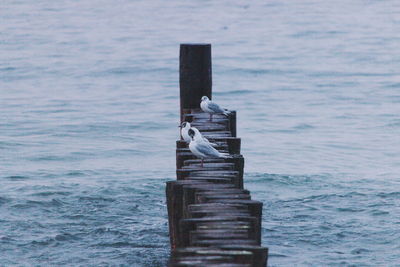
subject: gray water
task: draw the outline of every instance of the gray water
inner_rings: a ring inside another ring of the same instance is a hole
[[[400,36],[400,2],[394,0],[376,1],[346,0],[324,1],[308,0],[288,1],[151,1],[20,1],[2,0],[1,5],[0,42],[0,266],[164,266],[169,253],[167,221],[164,191],[165,181],[175,179],[175,141],[179,136],[177,131],[179,107],[178,62],[179,44],[187,42],[212,43],[214,100],[223,106],[238,111],[238,134],[242,139],[242,151],[246,159],[245,187],[251,190],[253,198],[264,202],[263,245],[270,248],[270,266],[400,266]]]

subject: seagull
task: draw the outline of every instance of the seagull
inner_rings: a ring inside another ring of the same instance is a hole
[[[179,126],[177,126],[181,128],[181,135],[185,142],[190,143],[191,139],[191,138],[188,134],[188,132],[191,127],[190,123],[188,122],[184,122]]]
[[[229,112],[223,109],[217,104],[209,100],[210,99],[206,96],[201,97],[201,101],[200,106],[203,111],[210,114],[210,121],[212,121],[212,115],[215,114],[223,114],[227,116],[229,113]]]
[[[193,127],[192,127],[188,130],[188,134],[191,138],[191,140],[189,144],[189,148],[192,153],[199,158],[201,158],[201,167],[203,167],[204,159],[207,158],[230,158],[229,154],[225,153],[222,153],[218,151],[208,143],[204,141],[200,133],[197,128]]]
[[[184,140],[189,144],[192,139],[188,134],[189,129],[191,128],[191,124],[188,122],[184,122],[179,126],[181,129],[181,135]],[[197,128],[195,128],[200,136],[202,137],[205,142],[210,144],[211,146],[216,147],[218,146],[218,144],[210,142],[208,139],[201,135]]]

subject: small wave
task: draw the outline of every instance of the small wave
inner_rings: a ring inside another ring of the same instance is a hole
[[[80,171],[76,170],[78,171],[71,171],[67,173],[66,172],[66,176],[78,177],[79,176],[84,176],[86,175],[85,172]]]
[[[268,132],[275,133],[288,133],[288,134],[292,133],[296,133],[296,131],[292,129],[279,129],[275,130],[267,130]]]
[[[324,194],[312,195],[301,198],[296,198],[288,200],[282,200],[282,202],[299,202],[304,203],[313,202],[317,200],[319,201],[324,200],[342,198],[346,199],[348,198],[352,198],[357,196],[361,197],[366,196],[366,194],[355,192],[348,192],[350,193],[342,194],[331,193],[329,194]],[[346,208],[339,208],[339,211],[347,211]],[[310,209],[308,210],[317,210],[316,208],[306,206]]]
[[[297,86],[290,87],[286,86],[282,87],[278,87],[277,90],[287,92],[300,92],[304,91],[304,89]],[[270,100],[272,100],[271,98]]]
[[[0,196],[0,206],[11,201],[10,199],[3,197]]]
[[[400,88],[400,83],[391,83],[386,85],[383,87],[390,88]]]
[[[77,109],[63,109],[59,108],[57,109],[45,108],[47,109],[43,109],[31,111],[32,114],[53,114],[62,113],[66,113],[73,112],[71,113],[78,112],[80,111]]]
[[[63,157],[54,155],[48,155],[46,156],[42,156],[31,158],[32,161],[64,161],[68,158],[67,157]]]
[[[337,211],[342,212],[353,212],[351,213],[357,212],[361,212],[366,210],[364,209],[362,209],[350,207],[345,207],[347,208],[336,208]]]
[[[288,255],[275,253],[270,253],[269,252],[268,257],[280,258],[284,258],[288,257]]]
[[[0,236],[1,243],[12,243],[16,241],[16,240],[8,236]]]
[[[128,236],[127,234],[121,231],[120,231],[113,229],[105,227],[102,227],[95,229],[90,232],[91,235],[99,235],[110,234],[120,238],[124,236]]]
[[[309,124],[303,123],[301,124],[299,124],[293,127],[293,129],[300,130],[312,129],[315,128],[315,127]]]
[[[300,221],[304,219],[305,220],[313,217],[313,216],[306,214],[296,214],[298,215],[294,215],[293,218],[294,219],[300,220]]]
[[[370,250],[362,248],[355,248],[357,249],[353,249],[351,252],[351,254],[355,255],[369,253],[367,252],[371,252]]]
[[[31,196],[44,196],[42,197],[57,195],[67,196],[72,194],[71,192],[59,191],[42,191],[44,192],[40,192],[31,194]]]
[[[383,127],[394,128],[400,127],[400,120],[395,120],[392,122],[388,123],[383,126]]]
[[[329,71],[317,71],[309,74],[308,76],[317,78],[326,77],[331,77],[329,78],[336,77],[390,77],[395,75],[392,73],[381,73],[361,72],[349,72]]]
[[[231,95],[245,95],[250,94],[257,93],[256,91],[252,90],[233,90],[231,91],[225,91],[219,92],[215,92],[214,95],[218,96],[222,96],[226,95],[230,96]]]
[[[0,141],[0,149],[4,149],[18,147],[24,146],[24,144],[22,143],[12,142],[8,142]],[[13,126],[12,124],[11,126]]]
[[[392,198],[399,199],[400,197],[400,192],[392,192],[386,193],[380,192],[382,193],[378,193],[377,196],[383,198]]]
[[[47,238],[47,239],[36,241],[38,240],[35,240],[29,243],[29,245],[38,246],[42,247],[43,246],[49,246],[51,244],[55,243],[55,239],[51,238]]]
[[[60,233],[62,234],[58,234],[53,238],[57,241],[62,241],[77,240],[79,239],[78,236],[68,233]]]
[[[363,193],[352,191],[351,192],[344,194],[338,195],[341,197],[347,198],[350,197],[357,197],[355,196],[364,197],[368,195]]]
[[[336,194],[321,194],[319,195],[314,195],[308,196],[304,198],[297,199],[291,200],[290,201],[308,202],[312,202],[316,200],[323,200],[331,198],[338,197],[338,195]]]
[[[136,248],[161,248],[165,247],[161,244],[160,245],[152,244],[141,244],[128,242],[124,241],[119,241],[121,242],[102,243],[99,243],[91,246],[94,247],[104,247],[121,248],[125,247]]]
[[[89,76],[94,77],[102,77],[106,75],[131,75],[147,73],[163,73],[167,74],[174,73],[176,69],[170,68],[150,68],[128,67],[115,67],[103,71],[95,72],[90,73]]]
[[[375,210],[370,211],[371,215],[374,216],[381,216],[391,214],[387,211],[374,209]]]
[[[325,32],[313,31],[302,31],[298,32],[294,34],[289,35],[289,37],[296,38],[311,37],[315,38],[319,36],[321,37],[321,33],[322,34]]]
[[[12,180],[27,180],[29,177],[21,175],[12,175],[10,176],[6,176],[5,179]]]
[[[97,196],[86,196],[84,197],[79,197],[79,201],[97,202],[113,202],[116,200],[112,198],[108,198]]]
[[[5,68],[0,68],[0,72],[3,71],[13,71],[17,69],[14,67],[3,67]]]
[[[230,68],[225,70],[226,73],[230,73],[233,75],[237,74],[235,73],[249,74],[257,76],[260,75],[279,75],[296,74],[302,71],[297,70],[283,69],[264,69],[246,68]]]
[[[42,247],[51,246],[49,245],[55,246],[60,242],[70,241],[75,240],[79,240],[80,238],[76,235],[68,233],[62,233],[58,234],[53,237],[46,237],[41,240],[34,240],[27,244],[25,245],[29,245]]]
[[[333,228],[329,225],[325,224],[324,225],[320,225],[318,228],[323,231],[328,232],[326,231],[331,231],[332,229]]]
[[[273,182],[278,184],[287,185],[302,185],[311,183],[316,184],[314,183],[319,183],[321,181],[329,181],[331,176],[329,175],[293,175],[279,174],[257,173],[247,173],[248,176],[251,177],[247,182]]]
[[[74,214],[72,215],[67,215],[61,216],[64,218],[74,220],[78,220],[86,218],[86,216],[82,214]]]
[[[33,200],[29,200],[24,203],[19,203],[12,206],[13,208],[22,209],[26,209],[38,207],[38,206],[50,208],[51,207],[58,207],[63,205],[63,202],[57,199],[53,199],[49,201],[41,201]]]

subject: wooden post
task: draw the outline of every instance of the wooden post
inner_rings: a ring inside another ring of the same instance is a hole
[[[234,110],[230,112],[228,117],[229,119],[229,123],[230,129],[232,136],[233,137],[237,137],[237,126],[236,117],[237,119],[236,110],[235,112]]]
[[[176,143],[176,167],[177,181],[167,183],[166,190],[170,239],[172,254],[168,267],[197,266],[216,266],[259,267],[267,265],[268,249],[261,247],[262,202],[252,200],[248,190],[243,189],[244,158],[240,153],[241,139],[237,137],[236,120],[236,111],[231,111],[228,117],[219,114],[214,116],[214,120],[210,121],[208,115],[200,110],[201,97],[205,95],[212,99],[211,58],[211,44],[182,44],[180,48],[180,120],[189,122],[212,142],[217,144],[215,147],[218,151],[231,154],[229,158],[208,158],[203,162],[192,154],[185,141],[179,139]]]
[[[228,162],[234,163],[234,170],[237,171],[238,171],[238,177],[236,181],[236,186],[239,188],[243,189],[243,184],[244,166],[244,159],[242,155],[236,155],[231,158],[225,160]]]
[[[181,114],[181,121],[182,123],[184,113],[188,113],[192,109],[200,109],[201,96],[208,96],[211,100],[212,94],[212,79],[211,56],[211,44],[180,44],[180,102]]]
[[[228,147],[229,154],[239,155],[240,154],[241,146],[241,139],[236,137],[229,137],[231,138],[226,138],[226,140]]]

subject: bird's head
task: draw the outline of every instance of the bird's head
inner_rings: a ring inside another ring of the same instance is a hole
[[[194,140],[195,132],[193,129],[189,129],[188,131],[188,135],[193,139],[191,140]]]
[[[190,128],[190,123],[188,122],[184,122],[179,126],[177,127],[181,128]]]
[[[201,99],[201,101],[207,101],[210,99],[206,96],[203,96]]]

